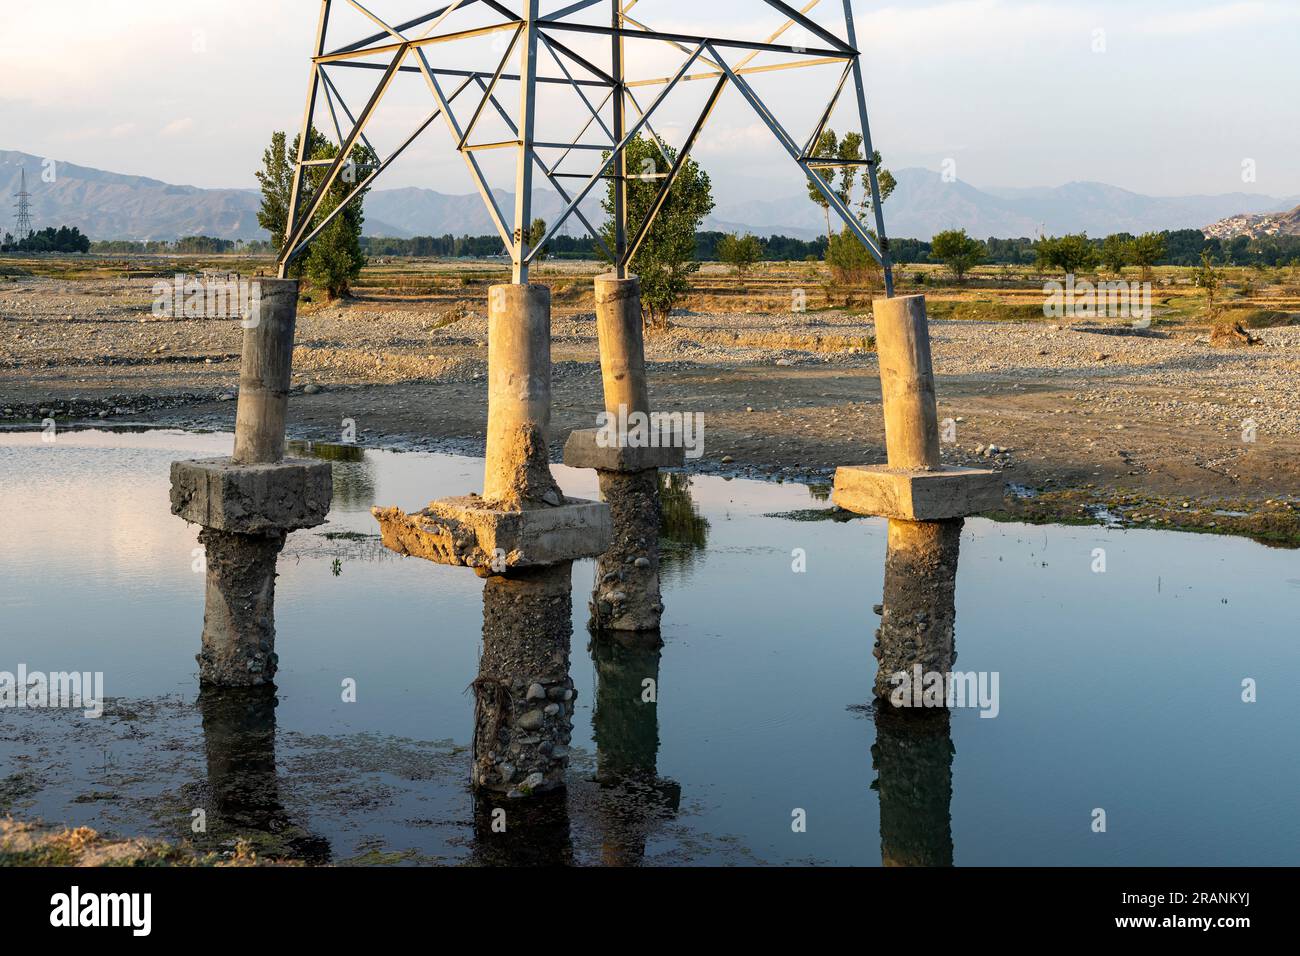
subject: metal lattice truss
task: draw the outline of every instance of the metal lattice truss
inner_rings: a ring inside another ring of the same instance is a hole
[[[892,279],[851,0],[842,0],[842,35],[812,18],[822,0],[806,0],[799,10],[780,0],[760,0],[786,18],[782,26],[761,40],[658,31],[646,23],[655,0],[548,0],[557,9],[542,13],[543,0],[455,0],[440,8],[392,24],[357,0],[322,0],[279,269],[281,275],[352,198],[360,194],[429,127],[441,119],[465,164],[512,259],[514,282],[525,282],[539,250],[570,220],[580,223],[624,276],[726,87],[734,87],[814,185],[834,213],[858,236],[885,270],[886,294],[892,294]],[[805,139],[797,140],[756,93],[750,78],[761,73],[828,65],[841,67],[832,97],[821,112],[808,112],[814,126]],[[432,110],[396,148],[358,172],[349,158],[359,144],[376,152],[365,132],[385,97],[403,74],[415,74],[432,98]],[[706,83],[707,99],[682,143],[670,155],[652,124],[658,110],[680,85]],[[813,154],[850,80],[863,140],[863,158],[850,160]],[[874,214],[874,236],[823,176],[824,169],[849,166],[864,167]],[[484,173],[483,156],[495,150],[515,150],[514,210],[503,210]],[[681,60],[671,75],[631,76],[629,47],[651,45]],[[614,180],[612,247],[581,206],[599,183]],[[624,149],[633,138],[644,135],[660,146],[666,170],[629,175]],[[660,180],[649,214],[629,235],[626,187],[629,178]],[[545,179],[563,205],[541,238],[531,236],[535,183]],[[380,74],[364,106],[354,112],[340,94],[341,70]],[[320,113],[321,129],[335,132],[340,149],[332,159],[310,158],[306,148]],[[338,21],[344,12],[369,34],[334,47]],[[572,108],[538,108],[539,97],[560,87],[573,96]],[[353,186],[344,199],[322,216],[327,195],[340,181]],[[455,64],[453,49],[480,40],[468,69]],[[519,90],[515,112],[502,105],[510,88]],[[594,158],[595,168],[573,169],[583,158]],[[482,132],[490,122],[505,134]],[[306,170],[325,166],[323,175]],[[377,8],[387,0],[367,0]]]

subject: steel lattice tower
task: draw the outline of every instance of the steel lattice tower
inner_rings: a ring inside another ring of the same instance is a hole
[[[25,169],[20,167],[20,189],[16,195],[17,201],[16,206],[15,239],[22,240],[31,236],[34,231],[31,224],[30,205],[30,193],[26,190],[25,179]]]
[[[894,290],[851,0],[842,0],[842,18],[827,26],[809,15],[823,0],[805,0],[798,11],[782,0],[751,0],[781,13],[786,22],[763,39],[658,31],[646,24],[653,3],[636,0],[545,0],[551,12],[542,13],[543,0],[458,0],[395,24],[383,18],[384,0],[321,0],[279,271],[280,276],[334,218],[436,120],[443,120],[513,261],[513,282],[524,283],[539,250],[570,220],[575,218],[624,277],[721,96],[729,86],[737,91],[834,212],[883,266],[887,297]],[[428,90],[434,109],[394,151],[358,172],[349,160],[356,146],[374,150],[364,131],[395,79],[414,75]],[[822,65],[841,68],[829,103],[806,110],[812,134],[796,138],[752,87],[753,75]],[[628,223],[626,146],[644,131],[661,150],[666,171],[634,178],[661,180],[655,201],[634,232]],[[706,85],[708,100],[671,158],[651,122],[656,111],[679,85],[696,82]],[[846,86],[850,88],[862,139],[863,159],[816,155],[818,143]],[[821,173],[846,166],[863,170],[870,193],[874,229],[867,227]],[[513,211],[501,209],[478,157],[498,148],[516,151]],[[671,76],[629,76],[628,45],[651,40],[683,58]],[[535,179],[544,179],[559,196],[563,209],[536,244],[530,242]],[[614,181],[611,245],[582,212],[581,204],[601,181]],[[336,77],[341,70],[380,75],[365,105],[355,112],[343,100]],[[452,68],[447,60],[454,45],[486,36],[497,42],[489,59],[472,69]],[[334,132],[339,152],[331,159],[311,158],[307,148],[320,111],[323,129]],[[367,35],[338,39],[331,28],[343,13],[364,17]],[[566,87],[574,94],[571,109],[537,108],[537,93]],[[484,116],[500,117],[509,133],[487,142],[473,137]],[[327,195],[347,169],[342,180],[356,185],[328,216],[320,214]],[[579,38],[600,38],[604,54],[578,53]],[[518,86],[517,110],[509,109],[498,95],[503,85]],[[572,170],[570,159],[595,155],[595,169]],[[568,120],[570,133],[552,132]],[[841,5],[827,0],[821,12]]]

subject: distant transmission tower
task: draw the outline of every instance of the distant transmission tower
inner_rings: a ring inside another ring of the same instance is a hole
[[[30,193],[26,190],[25,181],[25,169],[20,167],[20,188],[17,194],[16,213],[16,226],[15,239],[22,240],[28,238],[33,234],[30,211]]]

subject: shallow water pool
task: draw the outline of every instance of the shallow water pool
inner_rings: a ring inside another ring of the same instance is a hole
[[[1300,777],[1295,731],[1300,715],[1300,556],[1237,538],[1094,527],[1028,526],[969,519],[963,532],[956,594],[958,669],[998,674],[998,716],[958,708],[938,733],[912,733],[872,718],[872,645],[883,581],[885,521],[826,519],[825,488],[665,475],[663,649],[590,645],[586,622],[593,563],[574,564],[573,674],[578,695],[568,792],[525,813],[507,835],[494,834],[467,785],[483,583],[467,570],[394,557],[378,543],[371,505],[415,506],[481,487],[481,461],[444,455],[296,446],[334,462],[335,504],[327,526],[292,534],[278,565],[276,694],[261,698],[199,699],[195,660],[203,620],[203,576],[194,569],[197,530],[169,514],[168,462],[230,453],[229,434],[72,431],[47,444],[37,432],[0,434],[0,671],[103,671],[108,706],[99,720],[66,710],[0,709],[0,814],[176,839],[219,850],[247,837],[266,851],[337,863],[473,863],[477,862],[1192,865],[1297,863]],[[555,467],[567,494],[596,498],[595,474]],[[629,708],[645,673],[657,673],[657,705]],[[341,685],[354,679],[358,700],[344,703]],[[1245,680],[1256,682],[1257,701],[1242,701]],[[1094,832],[1095,810],[1105,810],[1106,832]]]

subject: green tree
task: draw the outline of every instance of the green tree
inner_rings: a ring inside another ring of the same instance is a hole
[[[855,132],[846,133],[841,140],[833,130],[825,130],[821,136],[814,157],[835,159],[844,164],[838,170],[834,167],[817,167],[823,178],[841,201],[850,209],[857,205],[859,210],[859,220],[865,220],[872,212],[869,172],[860,165],[863,158],[863,137]],[[883,168],[881,154],[876,149],[871,157],[877,172],[877,182],[882,203],[890,197],[897,185],[897,180],[888,169]],[[809,198],[825,210],[827,225],[828,249],[833,239],[828,202],[809,176],[808,188]],[[861,197],[855,203],[855,193],[860,185]]]
[[[1216,311],[1217,296],[1225,276],[1224,272],[1215,268],[1210,252],[1207,250],[1202,252],[1200,262],[1194,273],[1195,284],[1205,291],[1207,313],[1213,316]]]
[[[840,140],[836,153],[839,159],[847,164],[839,170],[839,185],[835,191],[842,202],[848,207],[852,205],[855,184],[858,179],[859,167],[852,164],[862,159],[862,136],[855,132],[848,132]]]
[[[714,208],[709,175],[693,159],[687,158],[669,192],[666,202],[652,224],[630,267],[641,279],[642,302],[650,328],[666,328],[673,308],[689,286],[689,276],[701,268],[696,256],[696,234],[703,220]],[[648,177],[667,174],[676,158],[676,150],[639,135],[629,142],[625,150],[627,168]],[[649,214],[664,179],[629,177],[627,183],[627,215],[630,242]],[[612,178],[602,207],[610,218],[604,230],[604,238],[610,248],[614,248],[614,208],[616,183]]]
[[[882,166],[882,158],[879,150],[874,150],[873,155],[873,164],[878,171],[877,176],[877,182],[880,193],[881,204],[888,199],[897,186],[897,181],[892,172]],[[863,192],[863,197],[860,204],[861,213],[864,218],[872,212],[872,206],[869,182],[864,175]]]
[[[859,165],[863,157],[863,136],[854,132],[846,133],[841,140],[833,130],[825,130],[820,138],[816,156],[836,159],[845,165],[840,168],[836,177],[834,168],[820,167],[820,171],[839,199],[851,210],[856,206],[859,223],[864,223],[872,211],[869,173]],[[837,234],[830,229],[829,205],[809,177],[809,195],[826,209],[828,234],[826,261],[836,282],[858,285],[873,285],[880,274],[880,268],[873,255],[850,228],[846,227]],[[881,168],[880,151],[873,151],[873,163],[878,171],[877,179],[882,204],[896,188],[896,180],[889,171]],[[860,189],[861,197],[855,201],[855,195]]]
[[[1130,263],[1130,247],[1135,240],[1123,234],[1111,234],[1104,239],[1100,252],[1101,261],[1112,273],[1122,276],[1124,267]]]
[[[968,236],[965,229],[943,231],[934,236],[931,243],[931,258],[944,264],[958,282],[964,281],[964,275],[971,268],[984,260],[986,256],[984,244],[978,240]]]
[[[822,133],[812,154],[814,157],[832,159],[839,158],[838,138],[834,131],[828,129]],[[809,199],[822,208],[825,215],[828,244],[833,238],[830,219],[830,204],[810,176],[807,186]],[[837,170],[833,167],[818,167],[818,171],[829,188],[834,189]]]
[[[1085,233],[1040,238],[1035,245],[1038,269],[1055,268],[1068,275],[1095,267],[1098,262],[1098,251]]]
[[[1131,263],[1140,267],[1142,281],[1149,281],[1152,274],[1152,267],[1165,257],[1166,247],[1164,239],[1160,233],[1152,232],[1147,232],[1132,240],[1127,249],[1127,258]]]
[[[290,275],[305,277],[332,298],[348,295],[351,284],[359,275],[366,261],[361,245],[361,233],[364,222],[363,203],[366,190],[362,190],[312,241],[307,250],[291,266]],[[281,253],[287,226],[288,209],[299,142],[298,136],[288,145],[285,133],[276,131],[263,155],[263,168],[255,173],[262,188],[263,200],[258,215],[258,223],[269,232],[277,255]],[[371,149],[360,145],[354,147],[347,162],[333,182],[311,223],[312,230],[329,216],[379,161]],[[328,141],[316,128],[309,130],[307,157],[313,160],[328,160],[338,156],[339,146]],[[324,180],[329,165],[308,166],[304,175],[303,202],[309,204]]]
[[[718,242],[716,250],[719,260],[731,266],[737,276],[742,276],[759,261],[762,255],[762,242],[754,236],[731,233],[723,236]]]
[[[548,224],[545,219],[539,218],[535,218],[532,222],[529,230],[528,241],[530,249],[536,246],[542,239],[545,236]],[[549,254],[548,249],[540,249],[535,255],[535,261],[539,262],[547,258]]]
[[[826,262],[836,283],[842,285],[875,287],[882,271],[877,260],[848,225],[832,237],[826,252]]]

